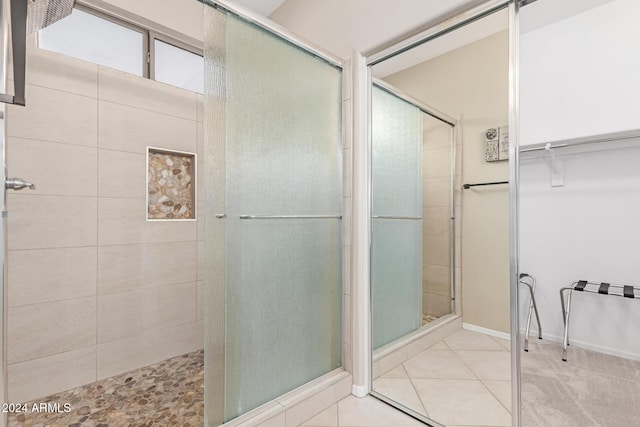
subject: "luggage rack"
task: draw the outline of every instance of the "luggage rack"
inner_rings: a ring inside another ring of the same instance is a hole
[[[612,284],[604,282],[591,282],[584,280],[580,280],[572,283],[569,287],[564,287],[560,289],[560,294],[563,318],[564,326],[563,351],[562,361],[567,361],[567,348],[569,345],[569,323],[571,304],[571,298],[573,291],[592,293],[599,295],[615,296],[633,299],[640,299],[640,287],[636,287],[630,285]]]
[[[528,287],[530,294],[530,299],[527,320],[525,336],[524,347],[524,351],[528,352],[528,348],[530,329],[532,317],[532,314],[535,313],[535,315],[538,327],[538,338],[542,340],[542,329],[538,312],[535,296],[536,279],[532,275],[525,273],[521,273],[519,276],[519,284],[522,284]]]

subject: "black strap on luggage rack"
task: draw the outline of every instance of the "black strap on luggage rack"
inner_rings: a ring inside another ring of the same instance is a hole
[[[640,286],[612,284],[604,282],[600,283],[583,280],[573,282],[570,286],[562,288],[560,291],[564,328],[563,353],[562,360],[566,362],[567,348],[569,344],[569,323],[571,304],[571,299],[572,291],[576,291],[596,294],[601,295],[616,296],[633,299],[640,299]]]

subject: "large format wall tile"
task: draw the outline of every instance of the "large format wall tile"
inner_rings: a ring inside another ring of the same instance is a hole
[[[64,248],[37,250],[8,251],[8,270],[9,292],[8,303],[11,307],[31,304],[35,304],[96,295],[97,247],[84,247],[80,248]]]
[[[451,225],[450,216],[450,207],[423,207],[423,233],[431,235],[450,235],[450,223]]]
[[[95,345],[96,341],[96,296],[83,298],[9,308],[8,317],[8,363],[15,363],[34,359]]]
[[[97,98],[98,80],[98,66],[93,63],[57,53],[38,48],[30,45],[28,48],[27,69],[27,82],[32,84],[94,98]]]
[[[196,94],[197,110],[197,121],[200,122],[204,122],[204,118],[205,114],[204,109],[205,106],[204,95],[200,94]]]
[[[185,241],[196,241],[196,221],[146,221],[146,203],[144,199],[132,199],[100,198],[99,204],[98,245],[109,245],[160,242]]]
[[[98,344],[106,343],[138,335],[146,335],[147,331],[151,329],[177,326],[183,324],[196,321],[197,289],[196,282],[182,284],[161,286],[98,296]]]
[[[14,402],[25,402],[96,381],[96,346],[90,347],[16,364],[8,365],[8,385],[9,401]]]
[[[97,196],[97,179],[96,175],[97,159],[97,150],[93,147],[85,147],[73,145],[15,138],[8,138],[7,149],[7,155],[8,175],[23,178],[35,184],[37,188],[28,191],[28,195],[44,194],[48,195]]]
[[[146,154],[98,149],[99,164],[98,173],[98,188],[100,197],[131,198],[138,198],[145,199],[147,190],[146,175]]]
[[[113,342],[97,345],[97,380],[104,379],[125,372],[162,361],[172,357],[188,353],[202,348],[203,340],[200,332],[201,328],[196,322],[175,327],[154,329],[141,336],[136,336]]]
[[[195,152],[197,148],[197,139],[195,121],[179,118],[156,112],[149,111],[104,101],[99,101],[99,148],[139,153],[146,153],[146,146],[191,152]]]
[[[451,270],[450,266],[446,266],[427,264],[423,264],[423,291],[428,291],[442,295],[449,295],[451,291]]]
[[[28,101],[26,107],[14,106],[8,106],[7,115],[7,136],[90,146],[97,146],[97,100],[83,96],[33,85],[27,85],[26,97]]]
[[[205,280],[205,241],[198,241],[197,244],[197,280]]]
[[[197,320],[203,320],[205,311],[205,282],[200,280],[197,284]]]
[[[424,178],[423,201],[423,207],[449,207],[451,200],[451,177],[441,177],[437,178]]]
[[[196,93],[155,81],[146,79],[106,67],[99,66],[99,98],[113,102],[124,104],[146,110],[156,111],[168,115],[180,117],[195,121],[197,117]]]
[[[451,265],[450,254],[451,241],[448,235],[423,235],[423,259],[425,264],[429,264],[445,266]]]
[[[103,294],[154,286],[183,283],[196,281],[196,242],[174,242],[172,243],[160,243],[102,246],[98,248],[98,294]]]
[[[451,175],[451,149],[449,145],[447,147],[431,149],[423,151],[423,176],[427,178],[441,177],[445,177],[449,178]]]
[[[8,245],[10,250],[23,249],[92,246],[96,245],[97,215],[97,198],[93,197],[58,196],[45,196],[18,194],[9,194],[7,206],[9,211],[8,226]]]

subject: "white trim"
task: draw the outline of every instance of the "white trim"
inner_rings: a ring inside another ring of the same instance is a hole
[[[354,384],[352,386],[352,393],[355,397],[362,398],[367,396],[369,391],[368,392],[368,387]]]
[[[573,347],[618,357],[633,360],[640,361],[640,354],[623,351],[609,347],[591,344],[587,342],[570,339],[570,345],[568,348],[568,360],[571,361],[571,348]],[[555,343],[563,344],[563,337],[543,333],[543,339]],[[537,339],[537,330],[530,330],[530,340]],[[521,335],[524,336],[524,328],[521,332]]]
[[[475,325],[463,322],[462,326],[464,330],[468,330],[480,333],[494,337],[510,341],[511,339],[511,334]]]
[[[352,130],[353,134],[352,145],[353,173],[352,206],[352,221],[351,256],[352,268],[351,275],[352,297],[352,346],[353,368],[353,389],[358,390],[359,396],[367,394],[371,386],[372,359],[371,348],[371,310],[370,287],[370,180],[369,128],[368,124],[369,102],[368,95],[370,82],[368,69],[364,57],[354,50],[351,55],[352,77]]]

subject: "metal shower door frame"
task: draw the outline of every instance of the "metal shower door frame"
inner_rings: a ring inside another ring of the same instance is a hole
[[[345,84],[344,73],[348,72],[347,67],[342,59],[308,42],[276,23],[250,10],[223,0],[198,0],[205,7],[211,7],[222,13],[230,13],[264,30],[282,40],[291,44],[341,70],[343,74],[342,85],[342,93],[349,88]],[[225,384],[224,380],[225,360],[225,328],[219,326],[224,324],[224,302],[225,298],[224,279],[210,291],[216,304],[213,308],[217,310],[215,326],[205,324],[205,340],[216,344],[216,348],[213,362],[216,367],[214,374],[217,380],[215,384],[216,388],[214,392],[220,405],[216,412],[220,412],[220,419],[205,419],[205,425],[222,425],[224,421],[224,405],[225,397],[224,392]],[[225,208],[225,213],[217,212],[211,212],[212,216],[221,221],[227,217]],[[217,209],[212,204],[205,203],[205,217],[208,221],[209,214],[206,210]],[[273,217],[257,217],[249,215],[243,215],[240,219],[273,219]],[[207,357],[205,353],[205,389],[207,385]],[[317,218],[337,218],[342,219],[342,215],[336,216],[326,216],[322,215]],[[344,113],[343,115],[341,135],[344,139]],[[231,421],[235,423],[242,419],[243,415]],[[205,408],[205,416],[211,413]],[[344,360],[345,353],[343,348],[342,360]],[[208,402],[205,393],[205,406]],[[225,231],[222,235],[226,234],[226,226],[223,226]],[[206,309],[213,309],[209,305]],[[226,196],[223,204],[226,204]]]

